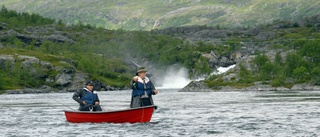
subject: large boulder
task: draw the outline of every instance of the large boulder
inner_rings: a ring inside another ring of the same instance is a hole
[[[1,55],[0,53],[0,68],[3,68],[7,66],[5,65],[10,65],[10,68],[13,68],[15,63],[15,58],[11,55]],[[6,64],[9,63],[11,64]]]
[[[70,84],[71,82],[71,80],[72,78],[70,74],[61,73],[63,74],[58,74],[55,79],[56,79],[56,82],[55,83],[59,86],[66,86]]]
[[[307,83],[303,83],[301,84],[295,84],[291,89],[291,90],[298,91],[319,91],[319,86],[311,85]]]
[[[77,72],[72,75],[74,75],[70,85],[71,86],[66,89],[68,92],[72,92],[78,90],[80,88],[84,87],[84,83],[89,79],[89,76],[86,74],[81,72]]]
[[[233,73],[229,73],[231,74],[223,75],[222,78],[224,82],[238,81],[238,79],[239,79],[237,74]]]
[[[209,61],[212,65],[212,67],[216,67],[217,66],[222,67],[226,67],[232,65],[236,63],[235,61],[239,59],[238,55],[239,56],[241,57],[241,53],[233,54],[225,56],[220,56],[215,53],[213,52],[215,51],[212,51],[209,53],[202,54],[202,56],[209,59]]]
[[[179,90],[179,92],[209,92],[214,91],[206,85],[203,81],[193,81],[191,82],[185,87]]]
[[[21,66],[23,68],[28,68],[32,67],[33,64],[39,64],[40,62],[41,61],[37,58],[32,56],[28,56],[20,55],[19,54],[18,59],[22,61]]]
[[[54,67],[51,63],[43,61],[40,61],[40,66],[48,71],[53,69]]]

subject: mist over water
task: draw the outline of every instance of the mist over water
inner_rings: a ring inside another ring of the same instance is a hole
[[[164,89],[178,89],[182,88],[191,82],[191,81],[188,77],[188,70],[186,68],[173,66],[173,67],[168,68],[164,73],[165,74],[159,76],[162,76],[162,80],[160,80],[157,88]]]
[[[168,69],[164,71],[160,71],[156,72],[156,76],[158,77],[156,81],[156,87],[159,89],[180,89],[184,87],[189,84],[192,80],[188,77],[188,71],[186,68],[175,65],[168,68]],[[222,74],[235,67],[235,65],[230,65],[232,66],[224,67],[220,67],[216,70],[211,73],[211,75],[215,75]],[[203,77],[199,77],[194,81],[200,81],[205,79],[205,76],[201,76]]]

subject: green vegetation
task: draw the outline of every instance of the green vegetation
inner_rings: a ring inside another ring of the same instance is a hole
[[[137,0],[139,1],[127,0],[116,1],[112,0],[95,0],[95,2],[83,0],[70,1],[66,0],[37,0],[25,2],[25,0],[2,0],[0,4],[4,4],[10,8],[22,12],[37,13],[45,17],[60,19],[69,24],[76,24],[80,22],[87,24],[93,24],[97,26],[112,29],[137,30],[152,30],[156,21],[161,26],[155,26],[155,28],[160,29],[170,27],[176,27],[196,25],[202,25],[215,26],[219,24],[223,26],[254,26],[258,24],[262,24],[269,23],[275,19],[294,21],[298,21],[301,17],[312,16],[318,13],[320,2],[317,0],[308,0],[308,2],[295,0],[237,0],[203,0],[199,1],[191,0]]]
[[[301,83],[309,83],[313,85],[320,85],[320,62],[319,58],[320,48],[320,40],[300,40],[294,44],[295,51],[288,51],[285,58],[281,58],[281,53],[279,52],[273,57],[269,57],[263,53],[259,54],[249,63],[250,67],[246,67],[240,63],[238,75],[238,80],[234,79],[229,82],[224,82],[221,75],[213,76],[206,80],[208,86],[218,90],[222,86],[232,86],[238,88],[242,88],[254,85],[254,82],[260,81],[263,84],[269,84],[274,87],[278,87],[282,86],[284,87],[291,88],[294,84]],[[283,45],[286,46],[293,46],[291,45]],[[250,70],[247,69],[250,68]]]
[[[51,63],[55,67],[87,73],[93,78],[114,87],[127,87],[131,77],[135,73],[135,68],[130,67],[127,62],[134,60],[146,60],[150,65],[154,65],[154,68],[163,69],[171,65],[178,64],[188,69],[190,78],[200,76],[206,76],[211,73],[213,65],[209,63],[209,59],[201,55],[204,53],[210,53],[212,50],[217,56],[222,57],[228,56],[237,51],[245,51],[244,45],[253,45],[252,48],[267,45],[265,50],[275,50],[279,52],[271,56],[261,50],[253,52],[257,56],[248,64],[243,63],[239,67],[236,78],[231,78],[229,82],[225,82],[222,75],[212,76],[206,79],[207,86],[218,89],[222,86],[232,86],[237,88],[241,88],[253,85],[258,81],[266,84],[270,84],[275,87],[281,86],[290,87],[297,83],[311,83],[315,85],[320,85],[320,47],[319,43],[320,41],[319,26],[312,24],[312,20],[301,25],[293,22],[279,21],[277,20],[270,24],[257,27],[253,29],[246,28],[232,29],[222,28],[218,24],[216,29],[221,30],[223,37],[216,38],[213,33],[213,40],[209,42],[203,41],[192,41],[181,38],[171,37],[176,35],[174,34],[163,35],[156,31],[125,31],[124,29],[114,30],[108,30],[98,25],[91,25],[84,21],[77,21],[77,25],[66,25],[61,20],[57,21],[42,17],[36,14],[20,13],[9,10],[3,6],[0,12],[0,32],[5,35],[0,36],[1,43],[5,47],[0,49],[0,54],[11,55],[17,60],[12,66],[8,61],[4,66],[0,66],[0,90],[23,88],[35,88],[44,85],[48,85],[54,87],[55,83],[44,80],[48,77],[55,77],[64,70],[46,70],[36,65],[29,68],[25,66],[22,70],[23,60],[19,60],[18,56],[21,55],[33,56],[43,61]],[[179,6],[183,7],[185,5],[181,2]],[[206,29],[206,26],[199,27]],[[281,57],[286,53],[285,58]],[[181,21],[177,21],[181,26]],[[220,41],[215,44],[215,40]]]
[[[50,63],[57,67],[61,67],[71,69],[89,74],[92,79],[96,79],[111,86],[118,87],[128,86],[131,76],[134,74],[135,68],[129,67],[124,60],[138,60],[147,59],[159,69],[175,64],[179,64],[190,70],[190,77],[197,75],[208,74],[211,70],[207,60],[197,51],[198,46],[192,46],[183,40],[150,32],[140,31],[106,30],[106,29],[80,23],[76,25],[67,26],[60,21],[54,21],[35,14],[19,13],[9,10],[3,7],[0,13],[0,21],[3,27],[1,31],[7,32],[11,29],[16,31],[27,37],[26,29],[31,30],[36,28],[43,31],[32,35],[40,37],[55,35],[62,36],[75,42],[60,42],[57,40],[32,38],[32,41],[29,41],[16,35],[5,35],[0,37],[1,43],[6,47],[0,50],[0,54],[11,55],[16,58],[19,55],[24,55],[33,56],[39,59]],[[46,82],[41,73],[49,74],[49,77],[55,77],[59,72],[55,72],[40,70],[20,69],[21,61],[17,61],[12,69],[9,64],[0,69],[0,90],[21,88],[30,87],[38,87],[42,85],[47,85],[54,86],[54,84]]]
[[[0,16],[0,22],[5,22],[7,23],[9,28],[23,28],[31,26],[35,26],[51,24],[54,23],[54,20],[46,18],[44,18],[41,16],[37,14],[19,13],[15,12],[17,11],[9,10],[3,5],[1,9]]]

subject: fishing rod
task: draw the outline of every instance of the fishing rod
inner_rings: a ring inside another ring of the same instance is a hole
[[[168,52],[175,48],[182,48],[179,46],[175,46],[161,53],[157,53],[159,54],[151,60],[150,63],[154,63],[152,62],[163,54]]]
[[[64,106],[65,107],[66,107],[74,111],[77,111],[72,108],[60,102],[59,101],[47,96],[48,98]]]

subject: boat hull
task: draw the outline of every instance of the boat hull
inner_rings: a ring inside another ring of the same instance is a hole
[[[141,123],[150,122],[153,113],[155,109],[155,106],[146,106],[148,107],[143,107],[130,109],[115,111],[100,111],[96,112],[84,111],[64,111],[65,113],[66,119],[68,122],[77,123],[83,123],[87,122],[96,123],[104,123],[102,122],[111,123]]]

